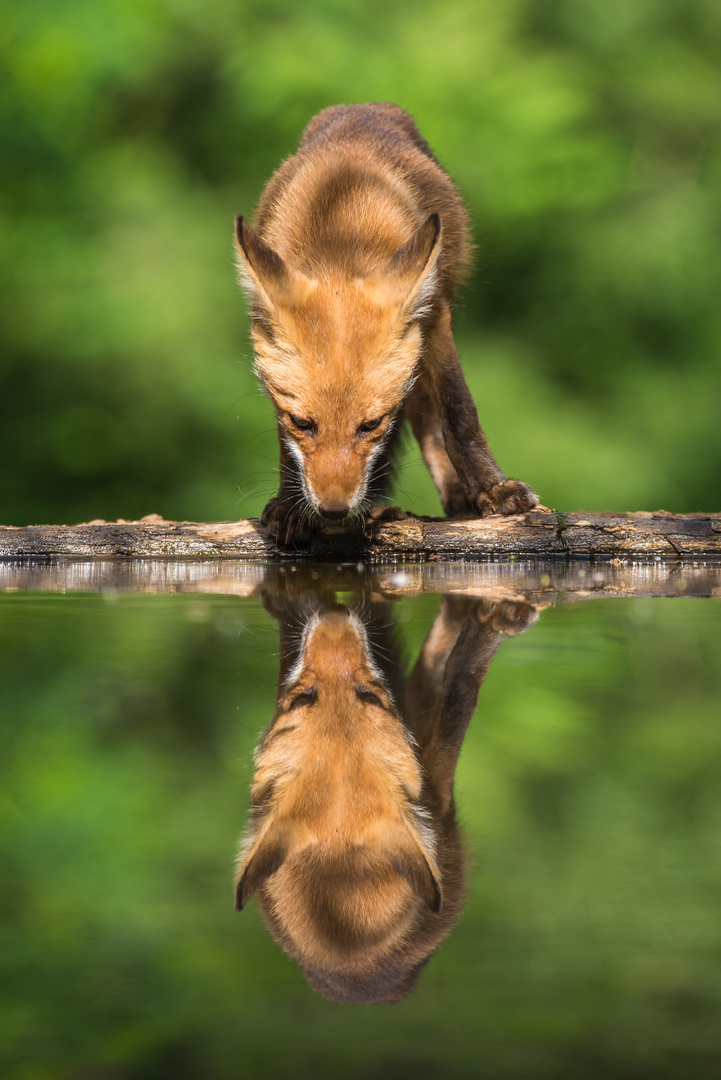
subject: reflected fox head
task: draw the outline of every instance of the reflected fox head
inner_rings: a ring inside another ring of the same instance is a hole
[[[280,437],[297,473],[302,492],[312,509],[325,517],[342,517],[363,507],[373,481],[374,466],[395,425],[404,399],[413,384],[421,348],[421,321],[433,302],[440,245],[440,216],[434,213],[405,242],[351,266],[297,266],[282,257],[239,216],[236,221],[239,275],[250,299],[256,371],[276,410]]]
[[[235,904],[240,910],[254,893],[267,923],[284,950],[298,960],[312,986],[331,999],[385,1003],[398,1000],[412,988],[419,971],[456,920],[463,894],[463,857],[453,814],[436,814],[415,745],[380,672],[372,660],[364,626],[356,615],[343,609],[313,615],[305,627],[298,661],[280,686],[276,714],[257,751],[250,827],[240,855]]]

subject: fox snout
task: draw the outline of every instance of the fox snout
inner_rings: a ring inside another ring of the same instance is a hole
[[[353,489],[349,491],[349,485],[345,482],[346,478],[341,476],[333,483],[325,484],[312,484],[312,489],[316,499],[315,508],[321,516],[330,520],[340,520],[346,517],[356,508],[362,486],[362,477],[358,477],[359,483],[353,485]]]
[[[355,495],[351,497],[341,494],[335,495],[331,494],[325,496],[316,492],[313,502],[314,509],[322,518],[332,521],[339,521],[348,517],[357,507],[360,500]]]
[[[372,448],[365,445],[355,447],[340,439],[325,439],[320,431],[312,440],[307,438],[302,441],[312,445],[298,447],[298,453],[293,455],[301,474],[303,490],[306,498],[318,515],[329,520],[341,520],[357,510],[361,505],[367,493],[373,458]]]

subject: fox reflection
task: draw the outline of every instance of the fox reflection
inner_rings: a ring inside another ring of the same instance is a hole
[[[522,632],[535,620],[535,609],[522,602],[493,603],[446,596],[411,675],[404,681],[387,631],[388,605],[373,605],[362,615],[332,603],[306,615],[293,663],[287,653],[299,618],[292,606],[272,609],[280,624],[282,666],[275,714],[257,750],[250,826],[240,855],[235,904],[240,911],[254,893],[267,925],[282,947],[299,962],[310,985],[330,1000],[377,1004],[397,1002],[411,990],[421,969],[458,919],[465,894],[465,857],[456,820],[452,783],[461,745],[490,662],[504,635]]]

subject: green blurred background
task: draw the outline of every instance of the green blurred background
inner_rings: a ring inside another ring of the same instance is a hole
[[[27,0],[5,6],[0,27],[2,182],[0,273],[0,450],[4,459],[0,519],[6,523],[63,522],[159,512],[170,518],[227,519],[257,514],[274,489],[277,454],[272,412],[250,375],[247,318],[232,266],[232,216],[251,213],[264,183],[315,112],[330,104],[392,99],[410,110],[469,204],[479,250],[475,271],[462,297],[457,323],[460,350],[481,418],[503,469],[532,483],[546,503],[560,508],[718,510],[721,505],[721,269],[721,8],[715,0],[452,0],[306,0],[301,4],[283,0]],[[398,499],[407,508],[438,510],[431,482],[411,449],[398,482]]]
[[[274,712],[278,629],[256,601],[197,595],[55,594],[0,592],[0,780],[0,1074],[4,1080],[446,1080],[716,1080],[721,1073],[721,724],[721,605],[702,600],[595,600],[548,609],[529,632],[500,644],[459,759],[456,788],[458,813],[469,847],[469,899],[458,924],[421,975],[412,996],[392,1008],[340,1005],[319,998],[265,930],[254,902],[240,915],[233,911],[232,866],[249,799],[253,746]],[[415,657],[438,609],[438,598],[426,595],[393,606],[405,654]]]

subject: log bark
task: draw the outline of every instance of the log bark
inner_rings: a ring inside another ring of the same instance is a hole
[[[570,559],[648,558],[662,560],[721,558],[721,514],[672,514],[667,511],[619,513],[563,513],[539,507],[524,515],[467,520],[449,520],[404,516],[399,520],[377,519],[363,527],[332,525],[316,536],[309,547],[295,552],[280,551],[268,539],[258,519],[215,523],[171,522],[153,514],[137,521],[95,521],[72,526],[0,527],[0,559],[63,557],[90,558],[126,557],[137,558],[208,558],[310,560],[362,559],[371,563],[445,558],[468,559],[537,556]]]

